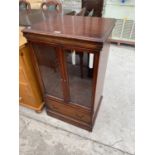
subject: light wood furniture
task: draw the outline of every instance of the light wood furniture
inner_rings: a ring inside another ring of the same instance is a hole
[[[21,29],[20,27],[19,34],[20,34],[19,39],[20,43],[19,41],[19,94],[20,104],[24,106],[32,109],[36,111],[36,112],[40,112],[42,109],[44,105],[43,99],[39,85],[34,72],[34,69],[31,62],[30,57],[30,51],[26,40],[23,36],[21,32],[22,27]]]

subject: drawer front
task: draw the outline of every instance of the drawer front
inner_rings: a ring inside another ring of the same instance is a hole
[[[89,112],[82,111],[77,108],[71,107],[68,103],[67,105],[65,104],[50,100],[46,100],[48,101],[46,103],[49,108],[53,111],[55,111],[59,113],[70,117],[84,122],[89,123],[91,122],[91,113]]]

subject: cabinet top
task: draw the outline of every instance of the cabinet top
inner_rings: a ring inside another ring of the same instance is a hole
[[[23,31],[25,33],[38,34],[46,36],[61,38],[78,39],[76,40],[95,42],[101,43],[103,42],[108,38],[111,33],[113,28],[115,24],[115,19],[106,18],[92,17],[72,16],[67,15],[53,14],[55,15],[51,15],[50,18],[48,18],[30,26],[30,27],[25,28]]]

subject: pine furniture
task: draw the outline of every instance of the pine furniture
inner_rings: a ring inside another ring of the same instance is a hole
[[[37,112],[41,112],[42,109],[44,105],[43,98],[42,96],[40,87],[36,77],[36,75],[34,71],[30,57],[30,51],[26,40],[23,36],[21,30],[22,29],[20,26],[19,35],[20,33],[19,39],[20,43],[19,41],[19,94],[20,104],[24,106],[32,109],[36,111]]]

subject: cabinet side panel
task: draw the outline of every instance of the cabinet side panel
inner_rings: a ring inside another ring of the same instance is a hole
[[[27,44],[26,45],[26,46],[24,50],[25,50],[25,58],[24,56],[25,60],[24,58],[25,62],[24,60],[25,64],[25,68],[27,72],[27,76],[30,84],[31,85],[31,89],[33,90],[34,95],[36,99],[37,104],[38,104],[42,103],[43,99],[39,85],[38,81],[36,80],[37,78],[33,67],[32,64],[30,56],[30,50]]]
[[[19,59],[20,63],[19,69],[20,67],[20,73],[19,75],[20,79],[19,84],[20,82],[20,89],[19,87],[20,93],[20,95],[22,99],[22,103],[21,104],[36,110],[40,110],[40,107],[41,109],[43,105],[43,101],[41,91],[39,85],[36,80],[36,76],[33,68],[32,65],[30,58],[30,51],[27,44],[26,44],[21,48],[20,49],[20,55]]]
[[[107,64],[109,53],[109,48],[110,44],[107,42],[105,42],[100,54],[99,62],[99,66],[98,70],[97,79],[96,91],[95,95],[94,110],[94,115],[97,112],[99,104],[100,104],[103,94],[104,81],[105,77]]]

